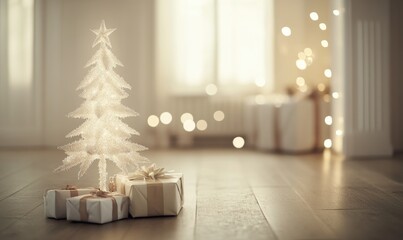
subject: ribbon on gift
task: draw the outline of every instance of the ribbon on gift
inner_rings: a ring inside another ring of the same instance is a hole
[[[322,119],[320,119],[320,103],[324,97],[325,95],[329,94],[330,90],[327,86],[323,91],[316,90],[312,90],[308,96],[308,98],[312,99],[314,103],[315,132],[315,148],[319,149],[323,147],[322,146],[320,142],[321,128],[321,123]]]
[[[173,170],[167,171],[163,168],[158,168],[154,162],[148,166],[143,166],[135,172],[128,175],[128,180],[143,180],[146,182],[147,192],[147,210],[148,216],[164,215],[164,203],[163,184],[159,179],[166,179],[175,177],[171,174]],[[180,194],[181,201],[183,204],[183,188],[182,177],[181,180],[181,190],[177,184],[175,184]]]
[[[76,186],[67,184],[65,188],[61,189],[64,190],[77,190],[77,187]]]
[[[115,178],[116,176],[114,177],[110,177],[109,179],[108,188],[109,192],[116,192],[117,190],[115,180],[116,182]]]
[[[314,119],[315,123],[314,128],[314,134],[315,134],[314,138],[315,140],[314,145],[316,149],[321,147],[320,138],[321,132],[320,123],[321,125],[320,112],[320,103],[323,98],[327,95],[329,95],[330,91],[329,87],[325,87],[323,90],[311,89],[308,91],[304,92],[300,92],[294,87],[288,87],[287,90],[287,94],[292,97],[297,101],[305,99],[310,99],[313,101],[314,105]]]
[[[164,205],[164,190],[163,184],[164,184],[161,180],[157,179],[144,179],[146,185],[147,197],[143,196],[145,199],[147,203],[147,215],[150,216],[159,216],[164,215],[165,210]],[[183,205],[183,176],[179,178],[181,183],[180,189],[178,185],[179,184],[175,184],[176,187],[179,193],[179,194],[181,201],[181,205]],[[176,176],[170,175],[168,176],[170,177],[166,176],[165,178],[173,178]],[[131,188],[129,193],[129,197],[133,193],[131,192],[133,188]]]
[[[130,174],[129,173],[128,179],[131,180],[155,180],[169,178],[173,177],[170,175],[168,175],[174,171],[167,171],[166,172],[164,168],[158,168],[154,162],[153,164],[152,164],[148,166],[143,166],[135,172]]]
[[[110,192],[103,191],[98,188],[94,191],[92,191],[90,196],[85,196],[80,199],[79,205],[79,209],[80,217],[81,221],[88,221],[89,216],[86,205],[87,199],[94,198],[110,198],[112,202],[112,221],[114,221],[118,219],[118,207],[115,197],[114,199],[114,195],[110,195]],[[123,203],[122,206],[123,208]]]
[[[61,188],[61,190],[65,190],[70,191],[70,197],[75,197],[79,195],[77,187],[72,185],[66,185],[66,187],[65,188]],[[57,191],[55,192],[56,196],[55,198],[56,204],[56,206],[65,206],[65,198],[60,195],[61,193]]]

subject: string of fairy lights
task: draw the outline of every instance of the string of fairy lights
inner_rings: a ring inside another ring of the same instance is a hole
[[[189,133],[196,131],[203,131],[207,130],[209,122],[205,119],[200,119],[196,120],[192,114],[188,112],[180,114],[180,120],[185,131]],[[313,50],[308,47],[297,53],[296,67],[300,70],[305,70],[314,63],[315,57]],[[161,124],[164,125],[168,125],[172,123],[173,117],[170,112],[163,112],[158,116],[153,114],[148,117],[147,122],[150,127],[155,128]],[[302,92],[308,91],[308,86],[305,79],[299,75],[296,80],[297,89]],[[244,137],[237,136],[233,138],[232,143],[234,147],[239,149],[244,147],[245,143]],[[210,83],[205,88],[206,95],[213,96],[217,94],[219,88],[214,84]],[[225,119],[225,113],[221,110],[217,110],[211,114],[216,122],[223,122]],[[328,103],[330,103],[331,99],[338,99],[341,95],[337,92],[332,92],[331,95],[327,94],[323,95],[323,100]],[[280,31],[284,37],[292,37],[292,30],[290,26],[283,26]],[[313,11],[309,13],[309,18],[314,22],[318,22],[320,18],[318,13]],[[265,102],[265,96],[261,94],[255,96],[255,101],[257,104],[261,104]],[[331,80],[332,76],[332,72],[330,68],[323,69],[323,74],[327,79]],[[326,125],[332,126],[333,122],[332,116],[328,115],[323,120]],[[332,140],[328,138],[323,141],[323,146],[328,149],[332,147]],[[328,30],[327,24],[323,22],[319,22],[318,27],[322,32]],[[316,87],[318,91],[323,92],[327,89],[325,83],[319,83]],[[320,40],[320,45],[324,48],[329,48],[329,43],[327,39]],[[257,81],[254,82],[258,88],[264,86],[265,81]],[[340,11],[335,8],[332,12],[335,17],[340,16]],[[342,130],[336,130],[335,133],[338,137],[343,134]],[[209,124],[215,124],[214,122]]]
[[[306,48],[297,54],[298,58],[295,63],[297,68],[302,71],[308,68],[312,64],[314,60],[314,56],[313,52],[311,48]],[[304,92],[308,91],[308,87],[304,78],[300,76],[296,78],[296,84],[299,91]],[[340,95],[338,92],[332,92],[331,95],[327,94],[323,95],[323,100],[328,103],[330,102],[333,97],[334,100],[339,99]],[[292,34],[292,30],[289,26],[285,26],[281,28],[281,32],[284,37],[290,37]],[[318,22],[320,18],[317,12],[314,11],[309,13],[310,20],[314,22]],[[332,71],[329,67],[323,70],[323,74],[327,79],[332,80]],[[331,126],[333,125],[333,116],[327,115],[323,120],[326,125]],[[328,138],[324,140],[323,145],[326,149],[332,148],[332,139]],[[321,22],[317,25],[321,31],[326,31],[328,28],[325,22]],[[324,92],[326,88],[326,84],[320,83],[316,86],[318,91]],[[322,39],[319,44],[324,48],[328,48],[329,44],[328,40]],[[340,16],[340,10],[334,9],[332,12],[335,17]],[[336,129],[335,132],[336,136],[340,136],[344,133],[340,129]]]

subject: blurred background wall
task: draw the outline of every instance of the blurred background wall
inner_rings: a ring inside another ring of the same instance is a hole
[[[64,136],[79,125],[82,121],[67,118],[66,114],[78,107],[82,101],[75,89],[87,72],[83,67],[95,51],[90,47],[95,36],[88,30],[97,28],[101,20],[105,19],[108,28],[118,28],[111,36],[112,50],[125,66],[116,70],[132,87],[129,98],[125,100],[125,104],[139,112],[140,117],[125,120],[143,135],[135,140],[148,146],[159,145],[158,141],[166,141],[167,136],[148,126],[147,119],[150,114],[158,115],[163,111],[170,111],[177,102],[166,100],[172,96],[161,83],[165,76],[159,72],[161,65],[169,61],[161,57],[159,43],[164,40],[158,27],[159,9],[163,1],[153,0],[121,0],[117,1],[99,0],[37,0],[33,7],[35,15],[28,11],[25,15],[25,23],[34,22],[32,32],[18,33],[26,40],[33,37],[34,60],[32,64],[32,76],[18,76],[14,74],[22,71],[18,66],[30,68],[29,63],[20,62],[13,71],[8,69],[11,63],[5,54],[1,54],[0,93],[1,93],[0,146],[56,146],[67,142]],[[265,80],[267,84],[265,88],[255,88],[250,92],[243,94],[234,94],[215,99],[219,102],[223,99],[245,97],[249,94],[263,94],[284,92],[287,86],[295,86],[297,77],[303,77],[306,84],[314,87],[321,83],[330,85],[332,81],[324,76],[323,71],[331,67],[332,27],[331,1],[319,0],[268,0],[267,5],[268,66],[269,72]],[[397,10],[402,4],[397,0],[390,0],[391,26],[391,101],[392,137],[394,150],[403,150],[403,127],[400,123],[403,118],[403,94],[400,94],[402,80],[401,53],[401,41],[402,32],[399,26],[403,16]],[[300,52],[306,48],[310,48],[314,52],[313,64],[303,72],[294,66]],[[0,5],[2,13],[1,25],[10,29],[13,25],[4,13],[8,5],[6,0],[2,0]],[[229,117],[238,121],[237,134],[244,134],[241,107],[236,115]],[[10,38],[2,33],[1,38],[0,50],[4,53],[10,44]],[[9,81],[10,71],[19,79],[26,79],[16,85]],[[289,26],[292,31],[290,37],[284,37],[280,30],[285,26]],[[319,21],[312,21],[308,15],[313,11],[319,13]],[[319,30],[318,24],[326,23],[328,31]],[[329,49],[321,46],[321,40],[329,41]],[[9,4],[18,4],[17,0],[9,0]],[[220,133],[220,126],[216,128],[213,132]],[[180,117],[174,114],[175,120]]]

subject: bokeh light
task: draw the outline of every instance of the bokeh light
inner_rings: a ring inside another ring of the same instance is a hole
[[[211,96],[216,94],[218,90],[217,86],[214,84],[208,84],[205,89],[206,93]]]
[[[331,116],[326,116],[324,120],[326,125],[330,125],[328,126],[332,125],[333,121]]]
[[[298,58],[303,60],[306,59],[306,56],[304,52],[299,52],[298,54]]]
[[[171,123],[172,119],[172,115],[168,112],[164,112],[160,115],[160,119],[161,123],[166,124],[164,125]]]
[[[305,70],[307,66],[307,64],[304,60],[300,59],[298,59],[297,61],[296,59],[296,64],[297,68],[301,70]]]
[[[197,121],[197,122],[196,126],[198,130],[202,131],[206,130],[208,125],[206,121],[204,120],[201,120]]]
[[[326,69],[324,70],[324,74],[327,78],[331,78],[332,76],[332,71],[330,69]]]
[[[317,13],[315,12],[311,12],[309,16],[310,16],[311,20],[316,21],[320,18],[319,17]]]
[[[286,26],[282,28],[281,31],[283,35],[287,37],[291,35],[292,33],[291,29],[288,27]]]
[[[332,96],[334,99],[338,99],[340,96],[341,95],[337,92],[333,92],[332,95]]]
[[[321,83],[320,83],[317,85],[317,89],[321,92],[323,92],[326,88],[325,84]]]
[[[307,56],[312,56],[313,54],[313,52],[311,48],[305,48],[304,50],[304,54]]]
[[[333,9],[333,13],[335,16],[339,16],[340,15],[340,11],[336,9],[334,11]]]
[[[189,113],[183,113],[181,116],[181,121],[183,124],[188,120],[193,120],[193,115]]]
[[[326,40],[322,40],[321,42],[321,46],[325,48],[329,47],[328,46],[328,41]]]
[[[305,85],[305,79],[302,77],[297,77],[296,79],[296,83],[299,87],[300,85],[300,87]]]
[[[224,112],[220,110],[217,111],[213,113],[215,114],[213,116],[216,121],[220,121],[219,122],[224,120],[225,116]]]
[[[332,140],[331,139],[328,139],[324,140],[324,147],[327,148],[331,148],[332,146]]]
[[[188,132],[192,132],[195,129],[196,125],[194,121],[190,119],[189,119],[185,121],[183,125],[184,130]]]
[[[308,86],[307,85],[303,85],[298,88],[301,92],[307,92],[308,88]]]
[[[325,29],[326,31],[327,27],[325,23],[320,23],[319,26],[320,29],[324,31]]]
[[[234,147],[240,149],[241,147],[242,149],[245,143],[245,140],[241,137],[237,136],[239,137],[235,137],[233,140],[233,145]]]
[[[150,115],[148,118],[147,122],[150,127],[154,127],[158,126],[159,122],[159,118],[155,115]]]

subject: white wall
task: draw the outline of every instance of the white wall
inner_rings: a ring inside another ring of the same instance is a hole
[[[334,100],[334,106],[341,105],[341,108],[334,108],[334,114],[340,114],[337,118],[342,120],[344,126],[342,139],[343,143],[343,154],[348,157],[379,156],[390,156],[393,152],[391,140],[390,87],[390,57],[391,53],[390,42],[390,1],[366,0],[359,0],[351,1],[341,0],[344,6],[340,18],[343,18],[344,37],[340,39],[342,44],[338,50],[344,53],[340,55],[334,54],[335,62],[340,66],[335,87],[343,86],[338,90],[340,97]]]
[[[117,1],[99,0],[46,0],[44,4],[44,45],[45,59],[44,70],[45,74],[44,79],[44,144],[51,146],[61,145],[70,141],[63,137],[80,124],[82,120],[66,118],[66,114],[78,107],[83,101],[75,90],[87,72],[83,67],[96,50],[91,48],[95,35],[89,30],[99,28],[100,22],[104,19],[108,28],[118,28],[110,37],[114,54],[121,60],[125,67],[116,69],[117,73],[121,75],[132,87],[129,98],[124,100],[124,104],[140,113],[140,117],[125,119],[125,122],[143,134],[139,137],[134,137],[133,141],[148,145],[149,142],[147,138],[146,117],[151,111],[154,96],[152,87],[153,77],[153,20],[154,2],[149,0],[121,0]]]

